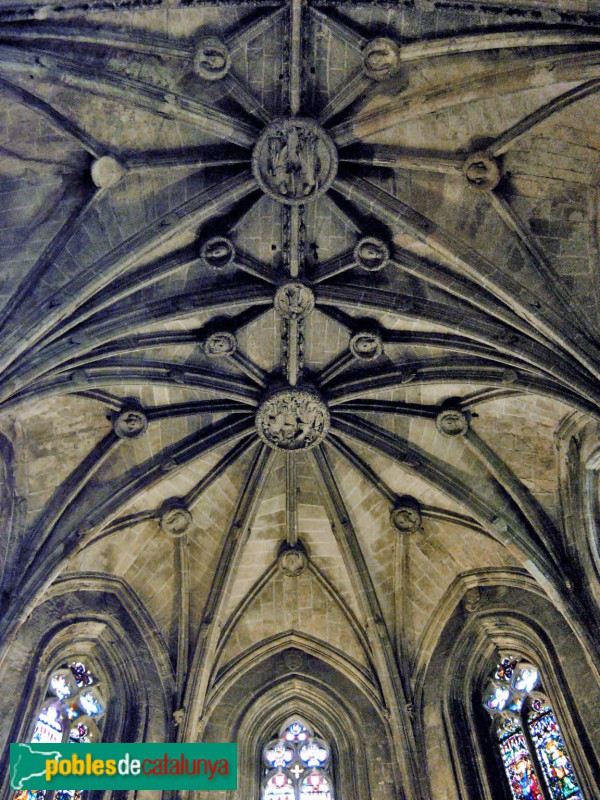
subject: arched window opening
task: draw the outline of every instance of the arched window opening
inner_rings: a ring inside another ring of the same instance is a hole
[[[485,708],[493,718],[494,733],[497,740],[503,766],[514,800],[584,800],[568,756],[562,733],[551,705],[542,688],[539,671],[534,665],[514,656],[506,656],[491,674],[484,688],[482,701]]]
[[[106,710],[106,703],[99,689],[100,680],[82,661],[75,661],[69,664],[65,664],[51,674],[47,686],[46,697],[38,713],[32,736],[30,741],[34,743],[88,743],[101,741],[101,733],[100,726]],[[84,800],[85,792],[74,790],[40,791],[26,790],[16,794],[14,800],[53,800],[73,800]]]
[[[313,731],[301,719],[295,718],[283,725],[279,732],[278,737],[269,741],[262,751],[263,769],[262,800],[334,800],[331,770],[330,747],[324,740],[314,735]]]

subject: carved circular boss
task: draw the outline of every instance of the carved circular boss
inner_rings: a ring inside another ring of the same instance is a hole
[[[314,199],[329,189],[337,174],[338,160],[336,148],[328,134],[313,120],[305,118],[277,119],[267,126],[256,143],[253,155],[252,166],[255,177],[264,192],[279,202],[289,205],[302,204]]]
[[[383,343],[381,337],[377,332],[366,330],[355,333],[350,340],[350,349],[353,355],[360,360],[370,361],[376,359],[382,355],[384,350]]]
[[[114,157],[109,155],[105,155],[97,159],[92,163],[91,170],[91,175],[93,183],[99,188],[106,189],[116,185],[124,176],[126,171],[125,167]]]
[[[408,495],[404,495],[399,497],[395,506],[391,511],[390,515],[392,523],[398,531],[404,534],[411,534],[416,533],[422,530],[422,514],[420,504],[415,498]]]
[[[370,41],[365,47],[363,51],[363,62],[366,75],[371,79],[380,81],[388,79],[397,73],[400,67],[400,51],[398,45],[393,40],[386,37],[379,37]]]
[[[373,272],[382,269],[388,264],[390,256],[390,251],[388,245],[380,239],[375,237],[368,236],[360,239],[356,245],[354,251],[354,259],[358,266],[364,270]]]
[[[203,348],[207,357],[212,358],[217,358],[228,357],[234,354],[237,349],[237,340],[234,334],[225,330],[220,330],[213,332],[206,337],[203,342]]]
[[[274,307],[277,313],[283,318],[289,320],[298,320],[303,319],[309,315],[313,309],[315,304],[314,294],[310,288],[297,281],[293,281],[285,283],[278,287],[274,299]]]
[[[115,413],[112,419],[113,429],[116,435],[122,439],[132,439],[142,435],[147,429],[147,418],[141,407],[132,405],[130,406],[124,406],[120,411]]]
[[[456,408],[446,408],[439,412],[435,420],[438,431],[445,436],[450,437],[465,436],[469,429],[470,425],[470,419],[469,415],[460,409]]]
[[[279,567],[284,574],[289,577],[298,577],[307,568],[308,560],[304,546],[299,542],[294,545],[290,545],[286,542],[280,549],[278,559]]]
[[[286,451],[305,450],[311,449],[323,441],[329,429],[330,423],[330,415],[325,403],[313,392],[300,389],[288,389],[277,392],[269,397],[260,405],[256,415],[256,429],[259,436],[267,445],[274,449]]]
[[[231,57],[229,51],[223,42],[215,37],[209,36],[201,39],[197,44],[194,57],[193,68],[195,73],[206,80],[219,80],[226,76],[231,66]]]
[[[160,511],[159,523],[163,532],[172,537],[177,538],[183,536],[188,530],[192,522],[192,515],[180,499],[174,499],[165,503]]]
[[[469,185],[474,189],[481,192],[493,190],[501,180],[502,174],[498,161],[483,152],[476,152],[468,156],[463,165],[463,173]]]
[[[230,265],[233,261],[235,257],[235,249],[232,243],[228,238],[221,236],[214,236],[205,240],[201,245],[199,254],[202,265],[212,269],[222,269]]]

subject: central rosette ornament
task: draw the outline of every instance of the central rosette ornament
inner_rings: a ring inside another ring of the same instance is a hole
[[[313,120],[306,118],[276,119],[266,127],[257,142],[253,153],[252,166],[255,178],[265,193],[282,203],[289,205],[302,204],[314,199],[329,189],[337,174],[338,160],[336,148],[328,134]]]
[[[326,405],[316,392],[305,389],[289,388],[272,393],[261,403],[256,414],[256,429],[260,438],[271,448],[284,451],[308,450],[322,442],[328,432],[330,424],[330,416]]]

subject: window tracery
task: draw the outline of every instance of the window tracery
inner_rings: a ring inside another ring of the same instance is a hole
[[[324,740],[315,736],[312,730],[300,719],[295,718],[283,725],[279,732],[279,737],[270,741],[262,750],[263,769],[262,800],[334,800],[331,771],[330,748]]]
[[[85,743],[98,742],[102,739],[98,724],[105,714],[106,703],[99,689],[100,680],[82,661],[74,661],[63,665],[52,673],[48,681],[45,700],[39,710],[30,742],[36,743]],[[16,794],[13,800],[75,800],[83,800],[86,792],[75,790],[38,791],[26,790]]]
[[[503,659],[490,676],[484,688],[482,700],[484,707],[493,718],[494,735],[497,741],[503,766],[514,800],[584,800],[568,755],[561,730],[550,702],[542,690],[540,673],[534,665],[514,656],[508,656]]]

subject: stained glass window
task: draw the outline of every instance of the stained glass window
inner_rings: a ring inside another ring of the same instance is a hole
[[[567,753],[561,731],[549,701],[541,691],[539,672],[535,666],[513,656],[506,656],[497,666],[490,676],[484,688],[482,699],[483,706],[494,719],[494,728],[506,777],[514,800],[584,800]]]
[[[270,740],[263,749],[263,777],[262,800],[334,800],[331,771],[330,748],[324,740],[314,735],[313,731],[301,720],[296,719],[287,722],[279,731],[277,738]]]
[[[575,780],[575,776],[566,751],[561,731],[550,705],[539,698],[534,698],[527,718],[530,734],[536,750],[542,769],[543,774],[553,800],[562,800],[567,797],[573,800],[582,800],[583,796]]]
[[[263,796],[264,800],[295,800],[295,792],[292,778],[281,769],[267,778],[263,792]]]
[[[311,800],[316,797],[326,800],[332,800],[331,784],[325,775],[316,770],[311,770],[307,777],[303,779],[300,785],[300,800]]]
[[[35,743],[72,743],[99,742],[102,737],[97,723],[103,718],[106,708],[106,704],[99,690],[97,677],[80,661],[76,661],[57,670],[49,678],[46,695],[46,699],[39,711],[31,739]],[[37,791],[18,791],[13,800],[45,800],[51,793],[43,790]],[[58,790],[54,792],[54,800],[83,800],[85,792],[74,790]]]
[[[502,720],[496,731],[499,742],[501,756],[512,794],[515,800],[543,800],[534,766],[530,758],[527,744],[521,726],[517,720],[509,717]]]

